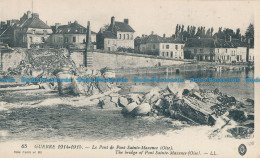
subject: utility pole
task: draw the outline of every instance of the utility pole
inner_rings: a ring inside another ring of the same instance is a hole
[[[84,55],[84,65],[87,67],[92,67],[93,65],[93,51],[94,47],[91,41],[91,32],[90,21],[88,21],[87,29],[86,40],[86,47],[83,57]]]
[[[32,14],[33,12],[33,0],[32,1]]]

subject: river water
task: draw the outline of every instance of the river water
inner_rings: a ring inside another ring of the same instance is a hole
[[[163,135],[167,136],[169,132],[181,131],[186,128],[188,129],[193,128],[185,122],[181,122],[177,120],[172,120],[167,118],[139,117],[135,118],[129,117],[124,117],[119,110],[107,110],[97,109],[96,107],[82,106],[73,106],[69,104],[58,104],[54,102],[45,106],[28,106],[27,101],[35,101],[47,99],[53,96],[51,94],[43,93],[38,91],[28,90],[0,90],[0,141],[19,140],[63,140],[116,140],[140,138],[148,136]],[[150,74],[128,75],[117,75],[117,77],[123,77],[128,78],[130,82],[134,77],[143,78],[143,77],[150,78],[179,78],[188,79],[192,77],[197,78],[205,78],[209,77],[214,78],[236,78],[240,79],[241,83],[199,83],[201,88],[206,88],[213,89],[217,88],[223,92],[239,98],[254,98],[254,87],[252,83],[246,83],[244,78],[249,77],[253,78],[253,71],[229,72],[205,71],[198,71],[196,72],[185,72],[178,74]],[[149,85],[162,87],[166,86],[166,83],[146,83]],[[210,128],[211,127],[206,127],[205,134]],[[135,83],[127,83],[131,85]]]

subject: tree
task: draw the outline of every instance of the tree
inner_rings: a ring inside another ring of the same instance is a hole
[[[245,35],[247,39],[254,38],[254,25],[252,24],[250,24],[247,29]]]
[[[248,42],[249,39],[250,41],[250,47],[254,47],[254,25],[252,24],[250,24],[246,31],[245,36]]]
[[[104,31],[107,31],[110,25],[111,24],[104,24],[102,28]]]
[[[238,40],[239,39],[241,38],[240,30],[241,29],[237,28],[235,36]]]

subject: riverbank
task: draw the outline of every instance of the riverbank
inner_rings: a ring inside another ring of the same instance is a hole
[[[199,125],[189,124],[186,120],[182,121],[178,119],[172,119],[164,116],[164,114],[160,114],[140,117],[126,117],[121,111],[124,107],[118,105],[123,103],[123,100],[127,100],[126,106],[130,100],[135,100],[144,95],[151,92],[151,90],[155,87],[143,85],[144,89],[143,92],[136,90],[136,93],[132,93],[131,90],[127,92],[119,89],[102,94],[88,97],[84,96],[60,96],[57,90],[51,90],[41,89],[36,85],[32,86],[0,88],[1,102],[0,117],[1,121],[0,125],[1,129],[9,131],[5,139],[6,140],[16,139],[20,140],[29,139],[35,139],[39,140],[51,137],[55,137],[61,139],[74,138],[72,139],[83,138],[92,140],[99,139],[104,139],[104,140],[142,137],[150,135],[155,135],[161,133],[166,133],[177,130],[194,128]],[[216,134],[216,130],[220,128],[223,124],[219,123],[211,127],[201,126],[200,130],[208,130],[207,138],[212,139],[218,137],[222,138],[227,137],[234,138],[233,134],[226,132],[229,129],[235,128],[238,126],[230,121],[231,124]],[[26,138],[22,133],[26,133],[26,135],[34,135],[34,136]],[[254,107],[247,107],[248,110],[254,111]],[[249,135],[245,138],[250,139],[253,135]],[[103,128],[109,126],[104,132]],[[124,97],[128,95],[131,99]],[[78,132],[72,131],[76,128]],[[120,100],[122,96],[125,98]],[[64,131],[65,127],[67,131]],[[108,133],[108,137],[105,133]],[[113,124],[111,128],[111,123]]]

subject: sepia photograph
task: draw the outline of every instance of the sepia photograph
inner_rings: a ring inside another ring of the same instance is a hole
[[[259,157],[257,134],[257,115],[260,77],[256,70],[259,59],[257,54],[259,39],[259,2],[255,1],[163,0],[7,0],[0,0],[0,157],[6,158],[53,157],[61,158],[82,157],[143,157],[221,157]]]

